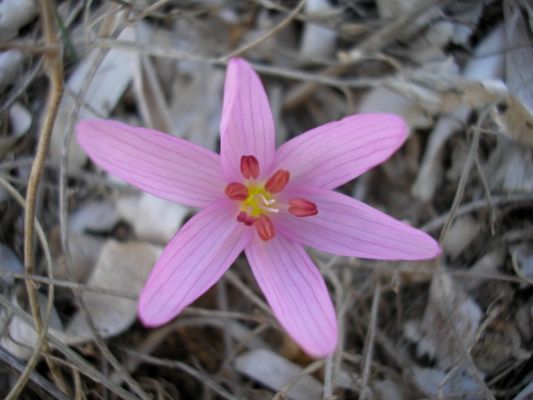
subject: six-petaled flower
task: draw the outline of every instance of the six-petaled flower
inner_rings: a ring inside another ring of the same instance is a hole
[[[220,129],[221,141],[221,156],[187,141],[149,129],[129,126],[119,122],[102,120],[86,120],[77,125],[77,140],[96,164],[141,189],[162,198],[202,209],[185,224],[168,244],[150,275],[139,300],[139,317],[146,326],[158,326],[172,319],[213,285],[244,250],[256,279],[275,315],[288,333],[308,354],[319,357],[331,354],[337,342],[337,323],[334,309],[324,280],[303,247],[309,246],[328,253],[373,259],[412,260],[431,258],[439,254],[440,248],[430,236],[352,198],[331,190],[351,180],[390,157],[405,141],[408,128],[398,116],[384,114],[355,115],[313,129],[294,138],[276,150],[274,122],[265,91],[258,77],[249,64],[241,59],[232,59],[228,64]]]

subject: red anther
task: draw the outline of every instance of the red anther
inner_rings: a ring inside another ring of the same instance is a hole
[[[275,236],[275,231],[273,223],[269,217],[263,214],[255,220],[255,224],[256,230],[259,236],[262,240],[267,241],[271,239]]]
[[[236,182],[232,183],[229,183],[225,188],[225,193],[230,199],[239,201],[243,201],[247,199],[248,195],[248,188],[244,185],[240,183],[234,183]]]
[[[294,198],[289,200],[289,207],[288,209],[289,213],[298,217],[303,217],[312,216],[318,214],[318,210],[316,204],[302,198]]]
[[[277,170],[268,180],[265,185],[265,189],[274,194],[282,191],[286,186],[289,181],[290,177],[289,171],[285,170]]]
[[[243,155],[241,158],[240,167],[242,175],[247,179],[257,179],[260,171],[259,167],[259,163],[256,157],[252,155]]]
[[[244,223],[247,226],[252,226],[255,222],[255,218],[248,215],[243,211],[241,211],[237,217],[237,221]]]

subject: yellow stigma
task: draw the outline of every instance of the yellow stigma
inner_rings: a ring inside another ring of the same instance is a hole
[[[263,185],[249,185],[248,188],[248,195],[247,199],[242,202],[241,206],[241,210],[245,212],[249,215],[255,218],[267,212],[278,212],[279,210],[276,206],[276,201],[273,197],[271,193],[266,190]]]

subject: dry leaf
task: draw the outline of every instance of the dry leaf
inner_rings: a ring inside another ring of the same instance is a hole
[[[482,227],[480,219],[475,219],[469,216],[456,219],[455,221],[451,226],[446,236],[443,244],[443,248],[446,254],[450,256],[452,259],[456,258],[467,249],[478,236]]]
[[[19,28],[20,28],[32,21],[37,16],[38,10],[37,3],[33,0],[4,0],[0,2],[0,41],[11,39],[17,36]]]
[[[448,374],[441,370],[437,369],[415,367],[412,369],[415,382],[419,390],[431,398],[437,397],[440,398],[458,398],[466,400],[479,400],[483,398],[483,392],[478,382],[472,377],[467,368],[457,367],[452,370]]]
[[[22,263],[17,255],[8,247],[0,242],[0,271],[11,273],[23,273],[23,267]],[[0,274],[0,283],[7,285],[13,285],[14,281],[13,276]]]
[[[81,107],[77,120],[99,117],[107,117],[114,108],[132,79],[131,54],[124,50],[116,49],[111,49],[106,55],[97,69],[84,97],[89,108]],[[77,95],[84,87],[87,79],[95,62],[98,58],[100,53],[100,49],[94,49],[83,61],[79,63],[76,69],[70,77],[67,84],[68,89],[62,99],[55,123],[50,146],[50,160],[56,165],[60,164],[62,145],[66,127],[73,111],[76,107],[77,100],[67,93],[71,92]],[[74,138],[70,141],[69,156],[69,170],[74,171],[80,169],[85,163],[87,159],[85,152],[81,149]],[[126,27],[119,36],[117,40],[134,40],[134,28]]]
[[[427,128],[431,126],[433,120],[430,115],[423,110],[417,103],[398,93],[389,89],[382,87],[377,87],[368,92],[363,99],[358,109],[358,113],[379,112],[393,113],[402,116],[407,122],[412,129],[421,128]]]
[[[509,51],[505,52],[506,81],[512,97],[507,103],[507,109],[500,115],[507,129],[504,130],[511,138],[525,144],[533,145],[533,71],[531,67],[533,63],[533,48],[531,44],[532,28],[527,24],[523,10],[518,1],[508,0],[503,3],[506,39]]]
[[[300,54],[303,58],[313,60],[327,59],[331,57],[334,51],[336,36],[336,31],[320,25],[315,24],[311,22],[306,22],[303,29],[302,37],[300,47]],[[320,16],[325,13],[331,13],[334,9],[327,0],[308,0],[304,7],[306,15]]]
[[[450,20],[454,21],[454,32],[452,38],[452,43],[463,46],[468,48],[470,43],[470,38],[475,31],[483,14],[483,12],[485,5],[483,1],[473,0],[468,1],[455,2],[448,5]]]
[[[506,320],[497,320],[486,329],[480,339],[476,342],[471,351],[472,357],[479,369],[487,373],[493,373],[500,370],[505,365],[509,365],[510,362],[518,360],[524,362],[532,356],[531,352],[524,350],[521,346],[521,337],[515,325]]]
[[[179,64],[178,74],[172,83],[170,107],[174,128],[172,132],[208,149],[215,150],[218,143],[222,93],[224,78],[224,72],[208,64],[188,63],[184,62]]]
[[[275,391],[279,391],[288,383],[302,372],[302,368],[273,352],[265,349],[251,350],[239,356],[235,359],[234,365],[237,371]],[[288,397],[295,400],[306,400],[321,399],[322,385],[314,377],[307,375],[303,375],[287,393]]]
[[[32,355],[34,347],[38,337],[33,326],[28,325],[19,318],[14,316],[9,323],[7,330],[0,341],[0,345],[19,359],[26,360]],[[63,326],[56,309],[52,307],[49,324],[50,332],[57,333],[62,331]],[[41,293],[37,292],[40,310],[43,317],[46,313],[47,297]],[[0,321],[0,328],[2,328],[8,315],[7,311],[2,307]],[[21,307],[16,295],[12,301],[17,306]]]
[[[533,155],[530,148],[521,145],[504,137],[499,136],[496,149],[492,152],[488,161],[485,167],[485,172],[486,176],[490,177],[489,183],[492,189],[501,190],[508,192],[527,192],[533,190]]]
[[[133,54],[133,84],[134,94],[145,126],[162,132],[173,133],[174,131],[172,116],[171,114],[155,69],[151,59],[138,53]],[[147,43],[152,35],[151,30],[147,24],[138,24],[136,31],[137,41],[141,43]]]
[[[469,270],[472,276],[473,277],[466,277],[461,281],[466,291],[473,292],[486,282],[482,279],[479,279],[479,276],[489,275],[493,275],[497,274],[499,269],[503,266],[506,254],[503,248],[496,246],[481,257],[475,263]]]
[[[110,239],[103,247],[91,278],[87,281],[87,285],[95,287],[125,292],[134,295],[138,295],[161,252],[161,248],[140,242],[120,243]],[[129,327],[136,320],[137,300],[92,292],[84,292],[83,296],[99,334],[105,337],[117,335]],[[68,344],[80,343],[92,339],[92,334],[81,310],[69,322],[64,333],[64,341]]]
[[[381,399],[392,400],[402,400],[405,398],[402,390],[402,386],[398,384],[390,379],[381,380],[377,381],[372,385],[375,387],[377,398]]]
[[[164,245],[175,235],[190,210],[189,208],[151,195],[143,192],[140,196],[132,196],[119,199],[117,204],[118,212],[122,218],[132,226],[137,237],[140,239]]]
[[[404,333],[407,338],[417,343],[417,352],[418,356],[428,355],[436,360],[438,366],[442,369],[447,369],[459,362],[464,355],[464,350],[473,343],[483,313],[475,301],[466,295],[456,283],[447,275],[436,274],[433,278],[430,288],[429,300],[421,322],[409,321],[404,327]]]
[[[85,203],[75,210],[69,218],[69,226],[71,231],[78,232],[108,232],[119,222],[120,216],[119,216],[115,202],[107,201],[91,201],[86,203]]]
[[[68,242],[70,258],[70,267],[72,274],[71,278],[65,261],[61,241],[59,227],[52,229],[49,238],[52,255],[54,262],[54,274],[57,279],[70,280],[80,283],[84,283],[92,273],[105,240],[101,238],[89,235],[82,232],[71,231],[68,235]]]
[[[20,138],[29,131],[32,121],[31,115],[27,109],[18,103],[14,103],[9,110],[9,131],[7,136],[0,136],[0,160],[5,157]]]
[[[440,185],[442,176],[442,159],[444,146],[448,140],[454,133],[462,128],[471,112],[470,108],[465,105],[460,107],[449,116],[440,117],[430,135],[426,151],[416,180],[412,188],[412,194],[417,198],[423,201],[428,201],[433,198],[436,188]],[[477,47],[473,57],[466,66],[463,75],[466,80],[480,81],[501,79],[503,72],[503,61],[502,50],[504,46],[504,33],[502,27],[497,27]]]
[[[16,81],[16,77],[20,74],[20,70],[25,58],[24,54],[18,50],[7,50],[9,51],[0,52],[0,92],[9,85],[14,83]]]

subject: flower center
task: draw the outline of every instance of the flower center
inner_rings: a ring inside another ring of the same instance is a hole
[[[260,215],[265,214],[270,212],[275,213],[279,213],[279,205],[273,195],[261,185],[252,184],[247,187],[248,191],[248,195],[246,199],[242,201],[240,209],[244,212],[253,217],[257,217]]]
[[[267,241],[271,239],[275,236],[275,230],[274,225],[271,219],[268,215],[271,213],[278,213],[282,210],[286,210],[291,214],[298,217],[305,217],[315,215],[319,212],[315,204],[305,199],[299,198],[290,199],[287,205],[281,205],[275,195],[281,193],[287,185],[290,179],[290,173],[285,170],[278,170],[265,182],[258,182],[257,180],[260,174],[260,169],[258,161],[254,155],[242,155],[240,162],[240,168],[244,179],[244,183],[234,182],[228,184],[225,189],[226,195],[231,199],[240,202],[240,211],[237,217],[237,221],[249,226],[255,226],[257,232],[261,239]]]

